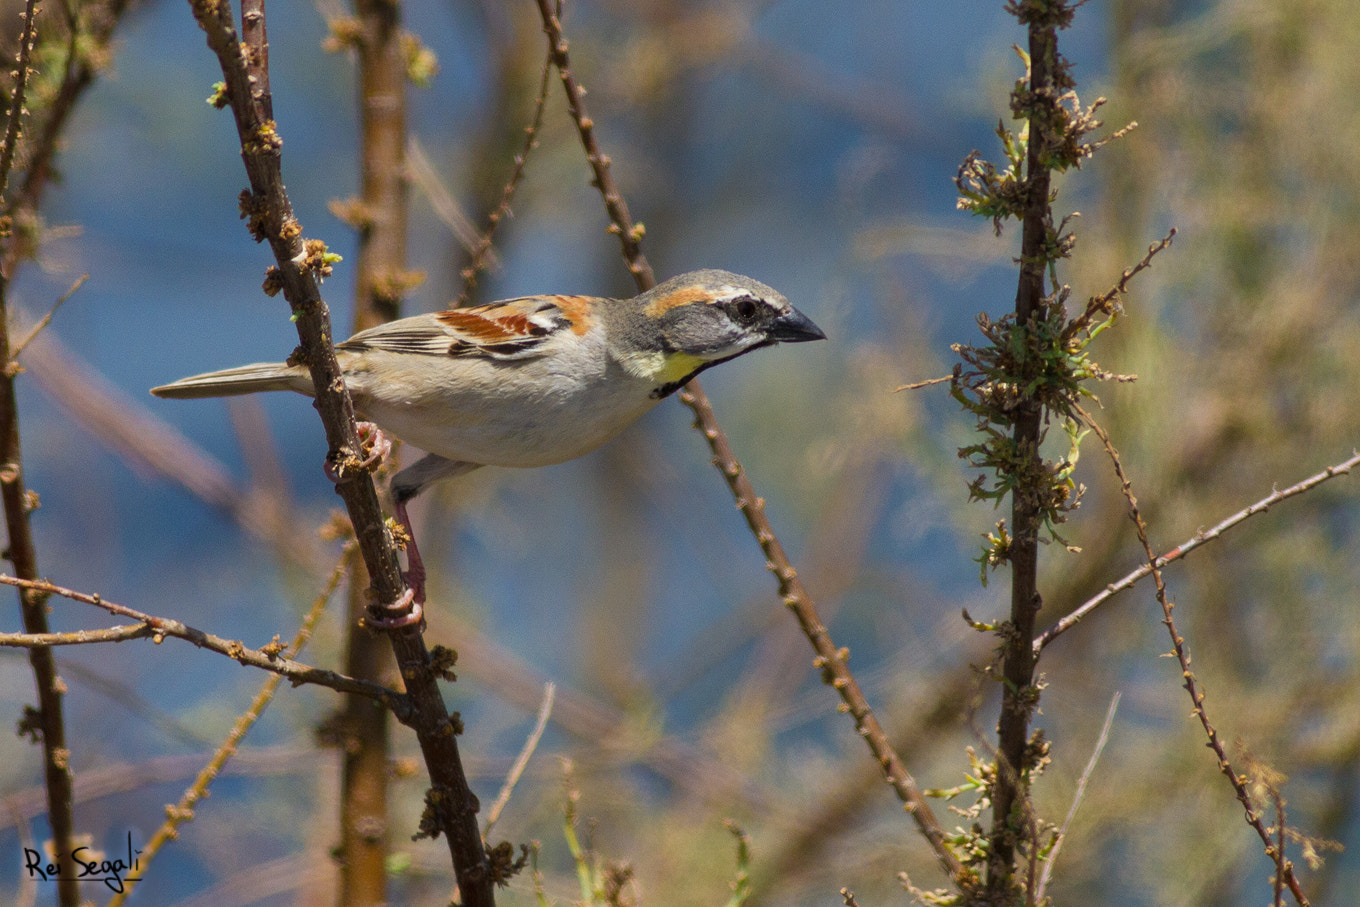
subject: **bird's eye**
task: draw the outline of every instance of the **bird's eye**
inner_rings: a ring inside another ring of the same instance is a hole
[[[748,325],[757,320],[759,313],[759,307],[756,301],[749,297],[744,297],[735,301],[732,310],[735,317],[740,323]]]

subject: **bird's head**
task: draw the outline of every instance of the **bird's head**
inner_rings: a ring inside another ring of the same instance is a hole
[[[753,279],[722,270],[704,270],[678,275],[630,301],[624,344],[614,344],[629,372],[658,381],[653,396],[664,397],[705,369],[758,348],[782,342],[793,343],[825,339],[825,334],[774,289]]]

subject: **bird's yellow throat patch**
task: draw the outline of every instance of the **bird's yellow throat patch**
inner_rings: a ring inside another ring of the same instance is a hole
[[[625,370],[638,377],[654,381],[660,384],[669,384],[678,382],[705,364],[706,360],[691,354],[676,352],[668,355],[659,351],[634,352],[622,360]]]

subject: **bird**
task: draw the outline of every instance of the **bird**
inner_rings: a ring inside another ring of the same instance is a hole
[[[598,448],[704,370],[768,345],[824,340],[826,334],[776,290],[754,279],[723,270],[707,269],[681,274],[629,299],[553,294],[527,296],[394,320],[361,332],[336,346],[336,355],[371,455],[366,466],[390,450],[389,434],[427,453],[389,481],[395,514],[407,534],[407,590],[386,613],[368,621],[379,630],[421,623],[425,575],[405,506],[432,483],[487,466],[533,468],[569,461]],[[187,377],[150,390],[156,397],[190,399],[284,390],[312,396],[313,384],[306,365],[288,362],[254,364]]]

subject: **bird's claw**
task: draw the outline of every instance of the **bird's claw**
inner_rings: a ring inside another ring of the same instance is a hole
[[[393,444],[375,423],[360,420],[356,425],[362,452],[366,455],[356,462],[337,464],[328,459],[323,468],[328,478],[337,485],[342,479],[344,473],[348,471],[370,471],[376,468],[391,454]]]
[[[396,600],[388,605],[370,604],[364,623],[375,630],[391,631],[417,625],[424,627],[423,606],[423,588],[417,601],[417,591],[409,585]]]

